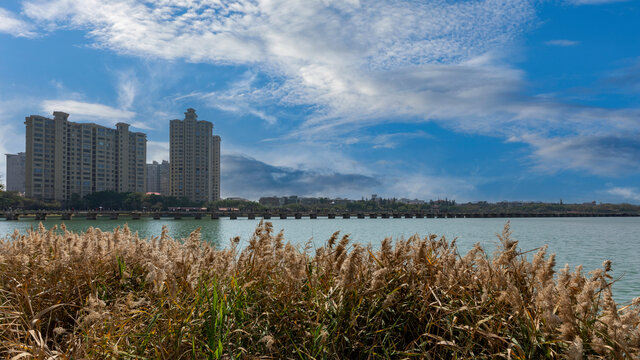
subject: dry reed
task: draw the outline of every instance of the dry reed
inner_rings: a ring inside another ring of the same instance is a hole
[[[529,260],[518,249],[507,224],[499,237],[502,245],[491,257],[478,245],[461,257],[454,243],[433,235],[399,240],[384,239],[378,250],[350,242],[349,236],[339,237],[338,231],[313,254],[284,242],[282,233],[274,234],[271,223],[261,223],[245,248],[239,249],[237,237],[222,251],[200,240],[199,230],[179,242],[169,237],[165,228],[159,238],[141,239],[125,226],[108,233],[95,228],[81,234],[42,228],[23,234],[16,233],[0,243],[0,355],[9,358],[63,359],[96,358],[176,359],[183,358],[425,358],[429,359],[484,358],[530,359],[549,358],[591,359],[606,358],[637,359],[640,355],[640,299],[619,308],[612,298],[611,262],[585,276],[579,266],[572,272],[567,267],[554,274],[555,258],[542,248]]]

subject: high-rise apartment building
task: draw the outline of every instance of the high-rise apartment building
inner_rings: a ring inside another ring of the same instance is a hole
[[[163,160],[161,164],[154,160],[151,164],[146,164],[147,170],[147,192],[159,193],[162,195],[169,195],[170,192],[169,187],[169,176],[170,170],[169,161]]]
[[[137,132],[130,132],[128,124],[118,123],[115,130],[97,124],[83,123],[76,123],[68,121],[69,114],[62,112],[53,112],[53,119],[35,115],[26,117],[26,172],[25,193],[29,197],[45,200],[68,201],[74,193],[82,197],[89,193],[108,190],[122,192],[145,192],[146,180],[146,134]]]
[[[220,198],[220,147],[221,139],[219,135],[214,135],[213,138],[212,155],[213,153],[212,166],[213,180],[212,187],[212,195],[214,200],[219,200]]]
[[[190,108],[185,113],[185,120],[170,120],[170,194],[177,197],[185,197],[195,201],[205,201],[218,200],[220,196],[220,136],[213,136],[213,123],[206,121],[198,120],[194,109]]]
[[[15,191],[23,193],[25,192],[25,166],[26,154],[23,152],[16,154],[6,154],[6,191]]]

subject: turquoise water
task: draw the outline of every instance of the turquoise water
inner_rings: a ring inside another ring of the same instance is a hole
[[[640,218],[511,218],[511,229],[522,250],[529,250],[548,244],[549,252],[557,255],[557,271],[566,263],[573,267],[582,263],[586,271],[599,268],[604,260],[612,260],[615,277],[622,276],[614,286],[614,293],[618,302],[626,302],[640,295]],[[275,231],[284,230],[285,239],[302,248],[309,240],[312,246],[321,246],[335,230],[350,234],[353,240],[362,243],[370,243],[376,246],[386,237],[407,237],[417,233],[422,236],[430,234],[444,235],[449,239],[458,238],[457,243],[461,253],[465,253],[477,242],[481,243],[488,252],[492,252],[498,242],[496,234],[501,232],[507,219],[321,219],[272,219]],[[219,220],[167,219],[156,220],[145,218],[139,220],[92,220],[76,219],[64,222],[69,230],[83,231],[92,226],[107,231],[126,223],[143,237],[158,236],[163,225],[168,225],[170,235],[176,238],[184,237],[197,228],[201,226],[202,238],[224,248],[234,236],[241,236],[241,244],[245,244],[260,221],[243,219],[234,220],[224,219]],[[25,219],[18,221],[0,221],[0,236],[11,234],[16,228],[22,232],[39,225],[37,221]],[[42,222],[47,228],[60,224],[59,220],[52,219]]]

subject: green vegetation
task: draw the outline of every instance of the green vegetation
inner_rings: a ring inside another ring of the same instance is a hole
[[[530,202],[502,202],[496,203],[480,202],[460,204],[453,200],[439,200],[420,203],[409,203],[394,199],[354,200],[319,198],[300,198],[298,202],[284,204],[278,206],[264,205],[254,201],[231,199],[207,202],[193,202],[186,198],[129,192],[123,193],[105,191],[88,194],[82,198],[77,194],[72,194],[70,201],[62,206],[59,202],[44,202],[23,197],[15,192],[5,192],[0,189],[0,210],[13,209],[66,209],[85,210],[89,209],[150,211],[157,210],[167,210],[173,207],[206,207],[210,212],[222,208],[235,208],[242,212],[262,212],[266,211],[291,213],[300,212],[364,212],[394,212],[398,213],[411,212],[419,212],[437,214],[542,214],[565,213],[596,214],[640,214],[640,205],[598,203],[573,204]]]
[[[640,298],[620,308],[614,301],[611,290],[610,262],[586,276],[581,269],[554,272],[555,260],[542,247],[529,261],[511,237],[508,224],[500,236],[501,248],[491,257],[478,245],[466,255],[459,254],[454,243],[433,235],[399,240],[384,239],[378,249],[351,243],[348,235],[334,234],[321,249],[297,249],[284,241],[282,233],[275,234],[270,223],[261,223],[245,248],[240,248],[236,237],[227,249],[216,249],[201,240],[198,230],[182,241],[171,240],[165,229],[160,236],[145,241],[125,227],[110,234],[93,228],[82,234],[41,229],[22,235],[17,233],[0,244],[0,355],[7,358],[128,358],[145,359],[294,358],[305,359],[388,358],[467,359],[638,358],[640,354]]]
[[[58,202],[45,202],[38,200],[22,197],[18,192],[10,191],[0,191],[0,210],[15,209],[24,209],[28,210],[45,209],[59,209],[62,205]]]
[[[67,207],[77,209],[94,209],[98,208],[118,210],[166,210],[170,207],[198,207],[202,205],[185,198],[179,198],[172,196],[166,196],[131,192],[121,193],[110,191],[105,191],[101,192],[97,192],[85,195],[81,200],[77,194],[73,194]]]
[[[401,202],[395,199],[385,199],[378,201],[362,200],[336,204],[304,205],[296,204],[306,210],[313,209],[330,209],[338,211],[362,212],[373,211],[406,212],[420,212],[441,214],[454,213],[483,214],[519,213],[524,214],[567,213],[573,212],[580,213],[615,214],[620,213],[629,213],[640,214],[640,206],[627,204],[598,204],[594,203],[576,204],[547,203],[537,202],[500,202],[496,203],[480,202],[459,204],[451,200],[443,200],[431,201],[420,204],[410,204]]]

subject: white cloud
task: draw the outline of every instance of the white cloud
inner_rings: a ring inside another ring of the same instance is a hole
[[[513,88],[509,82],[519,72],[489,63],[487,54],[508,44],[534,17],[533,5],[527,0],[508,1],[494,0],[453,3],[439,1],[411,2],[332,2],[318,0],[240,1],[193,1],[176,4],[168,1],[155,2],[153,8],[142,2],[116,1],[105,3],[94,0],[56,0],[25,3],[25,12],[37,20],[55,21],[59,25],[90,29],[89,33],[99,45],[121,52],[169,59],[184,58],[190,61],[255,65],[283,80],[285,85],[277,89],[266,89],[258,94],[246,94],[251,91],[212,94],[212,100],[221,102],[226,109],[242,108],[243,103],[233,105],[226,96],[272,96],[284,103],[318,105],[332,117],[346,117],[367,108],[366,116],[385,116],[389,113],[408,115],[419,114],[425,117],[447,113],[452,103],[468,98],[478,104],[486,97],[482,93],[500,86],[499,92]],[[467,87],[461,76],[455,81],[462,89],[446,86],[449,76],[473,72],[479,82],[488,80],[488,86],[476,84]],[[410,92],[424,86],[423,95],[432,95],[428,104],[417,109],[416,104],[424,99]],[[411,80],[415,76],[420,80],[409,83],[412,88],[405,88],[398,82],[392,83],[396,88],[386,86],[397,77]],[[408,100],[395,103],[401,96],[377,104],[392,92],[410,95]],[[447,99],[442,109],[423,110],[442,98]],[[275,118],[253,112],[270,123]],[[455,114],[476,112],[463,104],[464,111]],[[438,81],[437,85],[427,85],[432,80]]]
[[[11,12],[5,9],[0,8],[0,33],[6,33],[18,37],[34,37],[38,35],[33,31],[33,26],[17,17]]]
[[[546,45],[556,46],[565,47],[569,47],[579,45],[580,43],[579,41],[575,41],[564,39],[557,39],[553,40],[550,40],[545,42]]]
[[[73,100],[46,100],[41,103],[41,110],[48,114],[54,111],[62,111],[80,119],[98,119],[106,121],[110,126],[122,121],[130,121],[136,116],[135,112],[114,108],[106,105],[95,103],[90,103]]]
[[[164,160],[169,160],[170,148],[169,142],[151,141],[147,141],[147,162],[150,163],[154,161],[161,162]]]
[[[133,71],[123,71],[118,73],[118,89],[117,87],[118,95],[118,103],[120,108],[128,110],[133,106],[137,93],[138,86],[136,77]]]
[[[631,187],[615,187],[610,189],[609,190],[608,188],[607,193],[615,196],[622,197],[623,199],[635,201],[640,201],[640,192],[637,188]]]
[[[270,125],[276,124],[277,120],[275,116],[254,108],[251,104],[263,102],[266,97],[263,90],[257,89],[253,86],[256,79],[256,74],[252,72],[247,72],[236,81],[230,84],[227,89],[223,91],[203,92],[194,92],[189,94],[178,96],[173,100],[182,100],[190,98],[198,99],[203,101],[209,106],[223,111],[235,113],[243,115],[251,115],[263,120]]]
[[[542,166],[553,167],[556,160],[543,149],[562,148],[554,142],[561,136],[578,145],[583,137],[606,136],[619,137],[640,132],[640,109],[610,109],[569,104],[547,97],[525,96],[526,74],[507,63],[510,45],[535,19],[535,0],[484,0],[457,2],[430,0],[416,2],[376,1],[372,2],[315,0],[198,0],[180,1],[160,0],[153,2],[125,0],[37,0],[24,3],[24,12],[33,19],[63,28],[86,29],[96,45],[118,52],[146,57],[248,66],[252,71],[226,91],[198,92],[189,95],[203,100],[220,109],[257,116],[269,123],[276,123],[276,115],[265,112],[259,105],[269,104],[309,106],[313,112],[288,138],[301,141],[320,142],[339,137],[351,138],[361,128],[386,122],[403,121],[436,121],[454,130],[509,138],[537,134],[537,142],[529,139]],[[599,161],[597,154],[574,151],[579,170]],[[255,73],[266,73],[271,81],[267,84],[254,81]],[[124,91],[121,102],[125,109],[131,92]],[[553,45],[569,45],[570,40],[551,40]],[[575,4],[605,2],[576,0]],[[612,172],[623,167],[609,166]]]

